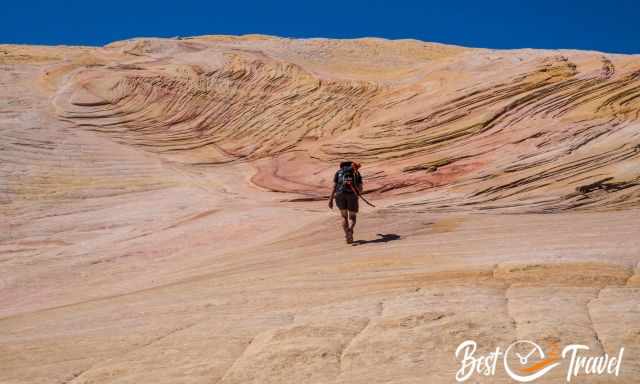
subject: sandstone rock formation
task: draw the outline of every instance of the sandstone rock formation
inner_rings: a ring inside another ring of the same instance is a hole
[[[638,382],[640,368],[640,57],[596,52],[474,49],[406,40],[294,40],[263,36],[205,36],[181,39],[132,39],[97,48],[0,45],[0,212],[0,383],[451,383],[460,364],[453,353],[462,340],[475,339],[484,353],[522,338],[559,346],[578,342],[590,346],[594,354],[614,354],[624,345],[625,356],[620,377],[577,377],[574,382]],[[354,247],[343,244],[335,212],[327,211],[326,201],[337,162],[347,158],[363,162],[367,195],[379,208],[363,208]],[[472,382],[513,382],[502,371],[491,377],[475,376]],[[565,375],[559,367],[540,382],[561,382]]]

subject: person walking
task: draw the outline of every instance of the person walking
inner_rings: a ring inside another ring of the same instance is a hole
[[[357,214],[359,210],[359,196],[363,190],[363,182],[362,177],[359,172],[360,164],[350,161],[345,161],[340,163],[340,167],[334,177],[334,184],[330,199],[328,204],[330,209],[333,209],[334,199],[336,205],[340,211],[343,221],[342,225],[345,235],[346,242],[349,244],[353,243],[353,236],[354,230],[357,220]]]

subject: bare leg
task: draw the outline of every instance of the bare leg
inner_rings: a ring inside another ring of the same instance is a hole
[[[352,211],[349,211],[348,213],[349,219],[351,223],[348,229],[351,238],[352,240],[354,228],[356,224],[357,218],[357,213]]]
[[[343,221],[342,223],[343,229],[345,233],[345,237],[349,238],[348,237],[349,231],[348,215],[348,211],[346,210],[340,210],[340,212],[342,216]]]

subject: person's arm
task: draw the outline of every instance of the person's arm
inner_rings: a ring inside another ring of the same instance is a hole
[[[331,195],[328,204],[329,208],[332,209],[333,209],[333,202],[335,195],[336,189],[336,185],[335,182],[331,193]]]
[[[363,184],[362,177],[358,171],[357,176],[357,183],[356,188],[357,188],[359,193],[362,194],[363,192]]]
[[[337,173],[334,176],[334,180],[332,192],[330,197],[328,205],[330,209],[333,209],[333,201],[335,196],[337,185],[338,180]]]

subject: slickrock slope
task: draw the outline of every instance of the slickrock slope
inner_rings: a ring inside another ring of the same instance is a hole
[[[594,354],[625,352],[621,376],[575,377],[577,383],[637,383],[640,373],[640,57],[576,51],[470,49],[408,40],[294,40],[263,36],[204,36],[180,39],[133,39],[97,48],[0,45],[0,383],[452,383],[460,365],[453,352],[462,341],[474,339],[484,354],[522,338],[546,345],[586,344]],[[337,162],[346,159],[362,161],[366,193],[378,208],[362,207],[354,247],[344,244],[336,215],[325,206]],[[474,376],[471,382],[512,382],[501,369],[493,377]],[[563,382],[566,366],[549,373],[538,382]]]

